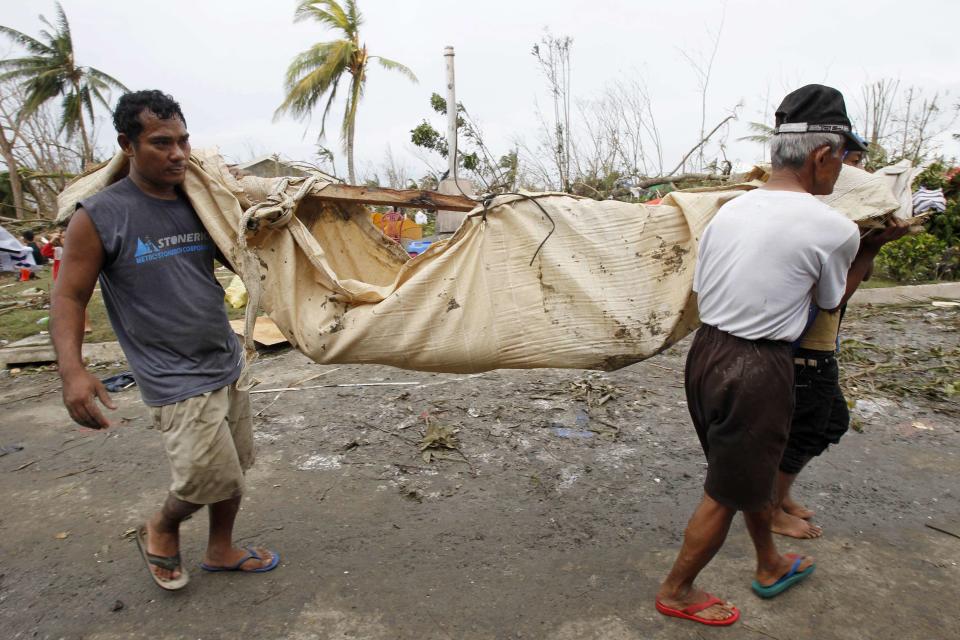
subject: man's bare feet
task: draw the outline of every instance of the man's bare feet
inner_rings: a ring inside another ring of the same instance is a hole
[[[805,507],[794,500],[791,496],[787,496],[782,503],[782,507],[785,512],[796,517],[803,519],[808,520],[814,516],[815,512]]]
[[[712,597],[707,592],[694,588],[689,589],[684,593],[668,593],[662,589],[657,595],[657,601],[669,608],[680,610],[699,603],[705,602]],[[692,615],[705,620],[719,621],[727,619],[734,615],[734,607],[731,602],[715,604]]]
[[[249,555],[248,551],[243,548],[233,547],[225,551],[208,549],[203,562],[206,566],[214,568],[228,568],[235,567],[244,557]],[[236,571],[253,571],[269,566],[274,560],[273,552],[263,547],[254,547],[253,549],[259,558],[250,557],[239,566]]]
[[[147,533],[147,552],[153,555],[168,557],[176,556],[179,552],[179,532],[171,534],[160,532],[156,527],[155,517],[148,520],[146,525]],[[164,581],[174,580],[180,577],[181,573],[179,568],[172,570],[167,569],[151,564],[150,568],[157,577]]]
[[[773,585],[789,572],[795,560],[798,556],[789,557],[786,555],[781,555],[778,562],[775,566],[767,568],[758,568],[756,575],[756,580],[762,587],[768,587]],[[814,564],[814,558],[811,556],[804,556],[797,570],[798,574],[804,571]]]
[[[813,539],[822,536],[822,528],[810,522],[790,514],[781,509],[775,511],[771,521],[771,531],[777,534],[800,539]]]

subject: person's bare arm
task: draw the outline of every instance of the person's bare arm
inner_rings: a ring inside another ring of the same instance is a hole
[[[63,386],[63,401],[72,419],[83,426],[95,429],[107,428],[111,424],[103,415],[94,398],[98,397],[101,402],[110,409],[116,408],[102,383],[86,370],[82,358],[82,346],[84,331],[84,313],[95,286],[104,261],[103,245],[87,212],[79,208],[72,217],[65,236],[62,264],[51,297],[51,336],[58,358],[58,367]]]

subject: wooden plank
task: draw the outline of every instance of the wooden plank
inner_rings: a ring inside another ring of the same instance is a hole
[[[272,320],[266,316],[261,316],[256,319],[253,338],[255,342],[264,346],[273,346],[283,344],[289,342]],[[242,337],[245,329],[245,321],[241,319],[230,321],[231,326],[236,334]]]
[[[331,184],[311,196],[320,199],[370,205],[387,206],[468,212],[477,206],[476,202],[460,195],[448,195],[426,190],[400,190],[353,185]]]
[[[56,354],[48,336],[36,336],[14,343],[0,350],[0,367],[7,367],[26,364],[56,362]],[[86,362],[99,362],[124,361],[125,357],[117,341],[105,343],[84,343],[82,347],[82,356]]]

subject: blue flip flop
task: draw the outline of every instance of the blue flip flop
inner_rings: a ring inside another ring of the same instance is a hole
[[[257,560],[261,559],[260,555],[255,551],[253,547],[245,547],[246,554],[237,562],[233,565],[228,567],[217,567],[209,565],[205,563],[200,563],[200,568],[208,572],[226,572],[235,571],[249,573],[259,573],[271,571],[278,566],[280,559],[280,554],[271,550],[272,560],[268,565],[255,569],[242,569],[242,565],[249,560],[253,559]]]
[[[780,578],[774,584],[767,586],[763,586],[756,579],[752,583],[752,589],[759,596],[763,598],[772,598],[780,594],[791,587],[807,578],[814,572],[815,564],[812,564],[803,571],[798,571],[800,565],[805,557],[797,554],[787,554],[787,557],[795,558],[789,571]]]

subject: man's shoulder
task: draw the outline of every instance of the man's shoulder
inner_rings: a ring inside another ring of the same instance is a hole
[[[77,208],[84,208],[89,214],[104,208],[109,208],[137,195],[138,189],[130,190],[130,182],[128,178],[123,178],[77,203]]]

